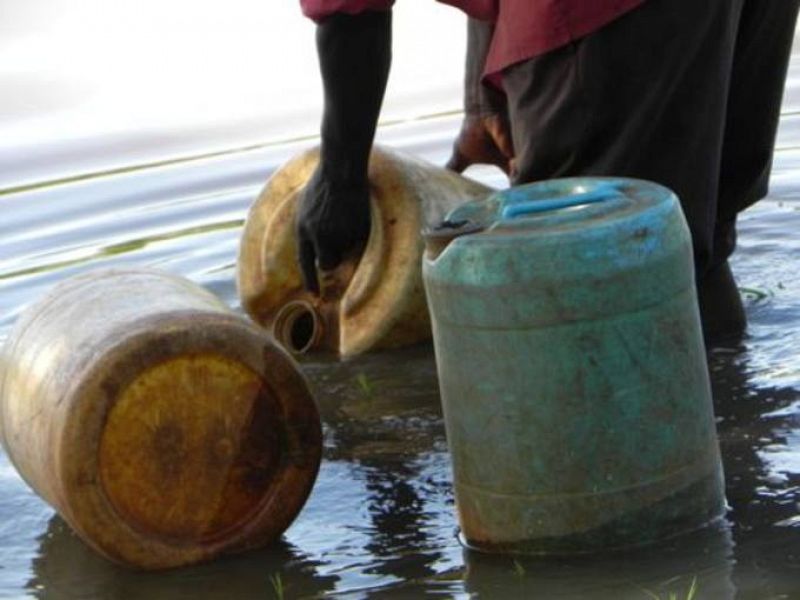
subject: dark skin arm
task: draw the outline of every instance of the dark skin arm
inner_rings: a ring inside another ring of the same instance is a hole
[[[494,30],[494,25],[473,19],[468,19],[467,46],[464,91],[464,108],[465,114],[459,134],[454,143],[452,154],[446,167],[460,173],[473,164],[492,164],[497,166],[509,175],[513,170],[513,159],[514,155],[505,97],[503,93],[482,82],[482,77]]]
[[[321,146],[320,163],[300,197],[296,223],[299,261],[306,289],[316,294],[320,291],[317,269],[328,270],[335,268],[350,254],[362,250],[370,229],[368,162],[391,63],[391,12],[368,11],[357,15],[335,14],[317,26],[317,45],[324,92],[324,111],[321,130]]]

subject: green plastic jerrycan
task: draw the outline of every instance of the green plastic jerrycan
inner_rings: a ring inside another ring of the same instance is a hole
[[[469,546],[490,551],[553,554],[571,554],[646,543],[700,527],[725,513],[723,478],[695,291],[690,236],[676,196],[664,187],[635,179],[578,178],[548,181],[498,192],[487,200],[467,203],[450,213],[444,227],[428,234],[423,274],[432,319],[436,356],[462,536]]]

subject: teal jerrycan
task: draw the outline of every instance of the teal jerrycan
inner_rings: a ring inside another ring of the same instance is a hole
[[[725,513],[723,478],[695,291],[690,236],[676,196],[663,186],[637,180],[609,178],[573,178],[531,184],[496,193],[487,200],[469,202],[451,212],[442,226],[428,233],[423,275],[432,321],[437,364],[462,537],[468,546],[489,551],[541,554],[572,554],[642,544],[700,527]]]

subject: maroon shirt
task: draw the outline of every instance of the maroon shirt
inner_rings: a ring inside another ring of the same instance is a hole
[[[444,3],[458,7],[471,16],[482,20],[495,22],[496,26],[485,68],[486,76],[497,74],[506,67],[552,50],[593,32],[638,6],[646,0],[438,0]],[[317,21],[333,13],[342,12],[353,14],[367,10],[388,10],[395,0],[300,0],[304,14]]]

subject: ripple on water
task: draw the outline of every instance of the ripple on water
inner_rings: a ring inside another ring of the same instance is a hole
[[[302,363],[320,404],[325,430],[325,454],[318,482],[306,507],[280,543],[270,549],[169,573],[143,574],[122,570],[89,551],[26,487],[4,459],[0,463],[0,597],[137,599],[142,598],[242,599],[271,597],[278,576],[290,598],[340,594],[350,598],[478,597],[483,598],[635,598],[685,596],[695,580],[700,598],[800,597],[800,538],[797,534],[800,495],[800,332],[800,275],[796,265],[800,250],[800,151],[796,150],[798,129],[793,118],[786,121],[775,166],[774,198],[747,212],[742,219],[739,251],[733,262],[752,325],[743,343],[714,349],[709,358],[731,510],[726,523],[640,551],[564,561],[486,557],[466,551],[458,544],[450,473],[432,349],[425,347],[364,357],[345,363],[317,360]],[[199,281],[235,306],[234,265],[240,220],[267,173],[299,147],[286,145],[89,180],[1,197],[10,234],[0,237],[0,338],[21,309],[59,279],[96,266],[156,265]],[[383,132],[388,141],[441,163],[459,120],[450,117]],[[501,186],[503,178],[494,170],[473,171],[482,180]]]

